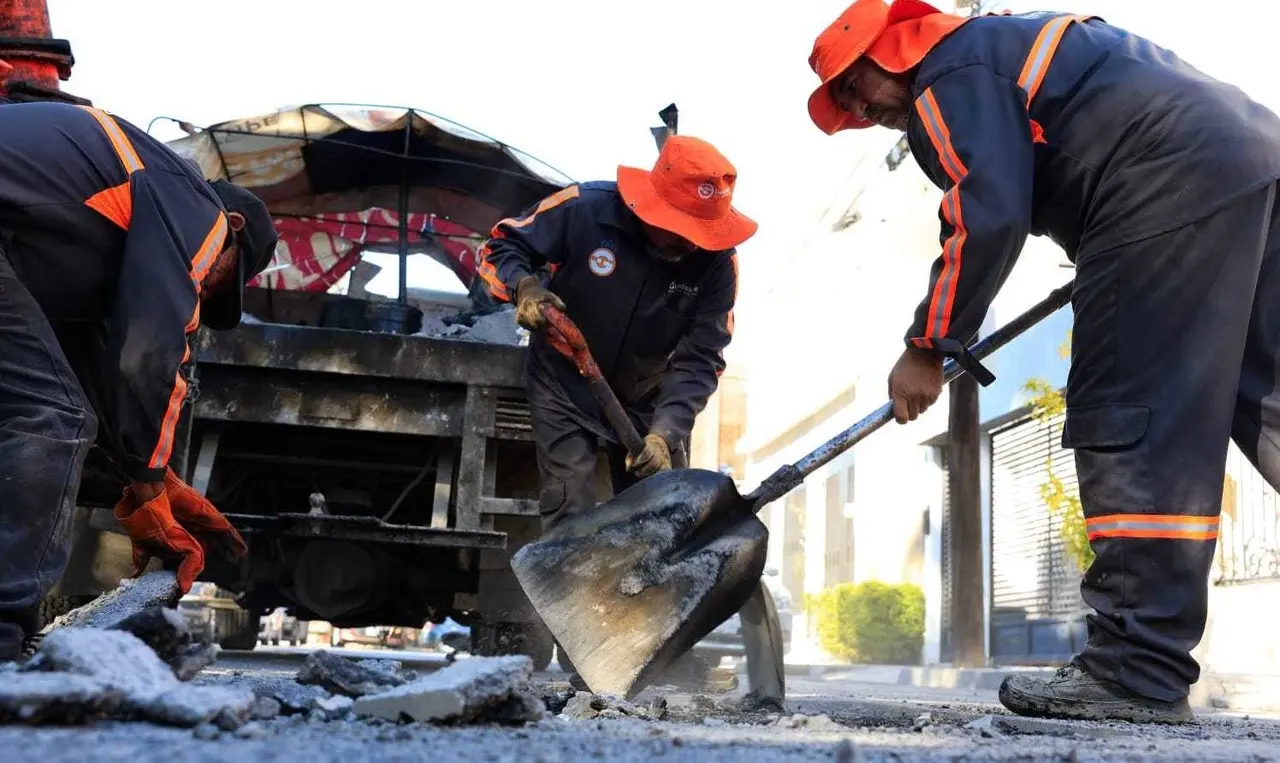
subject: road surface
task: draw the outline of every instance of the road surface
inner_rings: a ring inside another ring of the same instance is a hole
[[[738,712],[735,701],[743,690],[708,697],[666,692],[672,718],[659,722],[630,719],[579,721],[552,718],[532,726],[441,728],[420,724],[394,724],[347,720],[323,722],[296,716],[254,724],[254,739],[224,733],[216,739],[199,739],[192,731],[132,723],[107,723],[85,728],[44,728],[0,727],[0,748],[17,754],[11,759],[44,763],[137,763],[154,760],[169,763],[294,763],[299,760],[390,761],[551,763],[657,761],[749,763],[805,761],[1143,761],[1280,761],[1280,720],[1206,711],[1197,726],[1170,728],[1054,722],[1012,718],[1000,708],[992,691],[925,689],[857,683],[836,678],[789,678],[787,716]],[[292,677],[306,651],[279,648],[226,654],[198,680],[215,683]],[[414,669],[428,670],[442,660],[435,654],[346,649],[344,655],[401,660]],[[538,674],[538,680],[564,680],[564,674]],[[636,700],[640,704],[660,691],[651,689]]]

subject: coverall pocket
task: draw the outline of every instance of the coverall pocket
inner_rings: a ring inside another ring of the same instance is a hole
[[[1115,403],[1068,408],[1062,435],[1062,447],[1074,450],[1081,499],[1087,516],[1123,513],[1146,513],[1154,510],[1153,486],[1151,481],[1150,450],[1146,438],[1152,411],[1147,405]]]

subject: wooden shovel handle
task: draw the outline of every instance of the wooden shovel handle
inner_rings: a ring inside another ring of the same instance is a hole
[[[644,441],[609,385],[589,350],[584,336],[573,321],[554,305],[543,303],[538,308],[547,322],[546,337],[551,346],[575,364],[579,372],[587,381],[592,394],[600,405],[606,417],[630,455],[637,456],[644,450]]]

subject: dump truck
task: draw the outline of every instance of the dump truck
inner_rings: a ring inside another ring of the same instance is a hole
[[[312,104],[198,129],[182,123],[187,135],[169,143],[211,178],[227,178],[253,191],[269,205],[281,240],[275,260],[246,291],[243,324],[228,333],[202,329],[193,337],[187,402],[179,427],[173,469],[222,510],[245,537],[250,553],[235,567],[210,563],[201,577],[237,606],[217,608],[219,640],[227,648],[253,648],[260,616],[281,607],[300,620],[328,621],[334,627],[421,626],[450,618],[470,627],[475,654],[527,654],[542,668],[552,660],[553,644],[509,569],[510,554],[539,534],[538,479],[524,379],[526,346],[511,308],[491,302],[476,284],[477,250],[491,226],[573,181],[500,142],[415,108]],[[110,512],[124,484],[96,448],[81,483],[69,569],[49,600],[48,615],[100,593],[131,573],[128,543]],[[428,256],[456,275],[458,288],[441,293],[408,288],[408,264]],[[398,295],[384,297],[367,291],[368,261],[373,254],[398,254]]]

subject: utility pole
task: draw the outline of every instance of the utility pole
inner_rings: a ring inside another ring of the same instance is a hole
[[[979,408],[979,386],[972,376],[964,374],[950,382],[948,444],[948,464],[951,573],[952,577],[951,622],[955,666],[965,668],[986,667],[984,639],[984,595],[987,577],[982,558],[981,463],[981,434]]]

